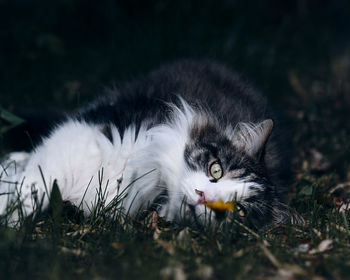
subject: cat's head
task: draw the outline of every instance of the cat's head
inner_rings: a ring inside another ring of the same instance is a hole
[[[285,214],[277,192],[276,187],[270,179],[269,173],[265,165],[265,149],[273,128],[273,121],[269,119],[256,123],[240,123],[233,128],[229,126],[223,127],[219,122],[204,118],[192,123],[183,155],[184,164],[177,184],[176,195],[170,201],[170,209],[181,212],[188,216],[192,216],[196,222],[202,225],[215,223],[227,215],[235,215],[240,219],[248,219],[256,224],[264,224],[273,220],[280,220],[285,219]],[[228,202],[234,201],[235,211],[219,212],[212,211],[206,205],[217,201]]]
[[[162,200],[161,215],[170,220],[175,220],[184,216],[195,220],[198,224],[203,225],[215,223],[227,215],[246,220],[254,225],[259,226],[272,222],[278,223],[290,221],[299,223],[302,219],[296,214],[291,214],[289,209],[283,202],[282,196],[286,185],[281,185],[280,176],[288,173],[280,172],[285,164],[279,155],[279,149],[272,136],[274,123],[270,118],[252,123],[244,122],[233,124],[220,120],[208,111],[201,109],[195,110],[180,98],[182,103],[179,107],[170,105],[173,113],[169,119],[169,125],[162,125],[153,129],[154,139],[158,139],[154,145],[154,158],[158,163],[161,175],[160,181],[165,190],[159,196],[166,199]],[[207,205],[219,201],[224,202],[234,202],[235,208],[233,212],[227,211],[223,213],[210,210]]]

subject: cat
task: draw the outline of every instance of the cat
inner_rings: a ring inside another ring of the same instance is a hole
[[[250,82],[224,65],[208,60],[183,60],[168,64],[107,94],[81,109],[54,128],[31,153],[12,153],[3,164],[0,187],[0,212],[5,213],[9,203],[19,198],[22,204],[21,211],[15,211],[10,218],[13,223],[19,219],[19,212],[29,215],[34,211],[39,199],[43,208],[47,208],[53,183],[57,183],[63,199],[80,206],[88,217],[102,188],[106,206],[118,195],[125,194],[119,209],[124,209],[131,217],[142,218],[141,213],[151,209],[166,220],[176,222],[186,217],[200,225],[218,223],[222,218],[222,212],[212,211],[206,207],[206,203],[218,201],[228,202],[234,200],[241,219],[248,219],[257,225],[286,222],[292,218],[285,203],[291,176],[290,145],[284,124],[271,109],[266,99]],[[224,215],[233,215],[229,210]]]

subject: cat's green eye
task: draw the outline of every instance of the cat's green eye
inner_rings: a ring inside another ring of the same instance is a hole
[[[215,162],[211,164],[209,170],[210,176],[214,178],[216,180],[220,179],[223,175],[223,172],[221,164],[217,162]]]

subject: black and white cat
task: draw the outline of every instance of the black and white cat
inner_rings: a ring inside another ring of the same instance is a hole
[[[287,208],[284,203],[290,177],[290,160],[288,154],[287,139],[283,136],[281,125],[271,111],[266,99],[244,79],[224,66],[210,61],[197,61],[185,60],[165,66],[112,92],[86,107],[59,125],[30,153],[12,153],[2,165],[8,167],[1,173],[0,194],[0,211],[4,213],[8,203],[20,196],[23,212],[27,215],[32,213],[35,206],[33,195],[43,199],[43,206],[47,207],[49,199],[45,192],[50,192],[55,179],[64,199],[81,206],[88,216],[96,200],[97,189],[102,186],[106,195],[106,204],[127,187],[122,206],[132,216],[137,217],[142,210],[155,209],[161,217],[171,221],[182,219],[184,215],[192,218],[202,225],[209,219],[216,220],[216,214],[207,215],[206,202],[221,200],[225,202],[235,199],[252,220],[258,223],[282,222],[288,219]],[[18,214],[14,213],[11,218],[14,223]],[[16,169],[11,163],[17,161]]]

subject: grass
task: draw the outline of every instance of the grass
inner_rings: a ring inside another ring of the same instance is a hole
[[[114,221],[106,217],[103,206],[89,219],[84,219],[77,209],[57,198],[51,211],[26,221],[18,228],[0,227],[0,278],[28,279],[93,279],[129,278],[159,279],[350,279],[350,239],[348,201],[348,187],[350,180],[350,135],[349,110],[350,106],[349,27],[349,2],[344,0],[330,1],[224,1],[151,1],[147,5],[132,0],[124,4],[120,1],[106,0],[95,6],[88,1],[24,1],[0,1],[0,16],[5,24],[0,31],[0,64],[6,66],[0,68],[0,102],[3,108],[0,115],[0,134],[10,128],[18,120],[7,112],[23,107],[71,110],[100,92],[102,87],[120,83],[166,61],[183,57],[201,57],[218,59],[253,78],[276,106],[287,115],[292,138],[295,148],[294,159],[295,181],[291,188],[290,203],[306,220],[305,226],[288,225],[272,226],[258,230],[230,221],[216,231],[197,232],[194,228],[159,221],[160,233],[156,233],[148,223],[136,223],[119,212]],[[335,186],[340,186],[337,192],[330,193]],[[6,143],[6,134],[1,141]]]
[[[155,231],[151,226],[151,214],[142,222],[137,222],[116,209],[115,219],[111,220],[104,210],[102,197],[97,205],[98,213],[84,219],[78,209],[67,202],[63,203],[57,190],[53,188],[50,199],[51,205],[47,212],[24,221],[22,226],[14,229],[4,226],[0,227],[0,268],[3,276],[17,279],[26,278],[46,278],[50,279],[63,278],[125,278],[142,277],[146,279],[215,279],[227,277],[238,279],[264,279],[268,277],[279,279],[346,279],[350,263],[346,257],[350,252],[350,235],[347,212],[339,212],[339,208],[334,205],[327,195],[319,193],[320,185],[314,180],[312,193],[295,198],[295,203],[302,212],[306,222],[305,226],[288,225],[272,226],[259,230],[253,230],[234,219],[225,221],[219,229],[200,231],[181,225],[171,224],[161,220],[158,224],[159,231]]]

